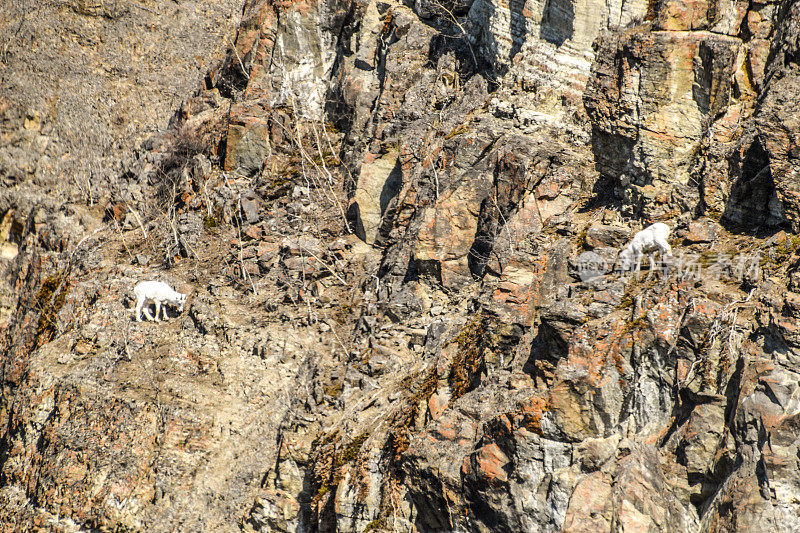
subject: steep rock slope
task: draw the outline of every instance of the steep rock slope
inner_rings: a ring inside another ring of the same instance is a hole
[[[22,184],[17,177],[2,198],[6,302],[4,312],[0,515],[4,521],[64,530],[80,527],[157,530],[202,529],[281,531],[734,531],[797,531],[798,341],[797,137],[798,3],[565,2],[296,1],[249,0],[229,52],[177,111],[170,130],[151,137],[126,159],[93,143],[96,154],[119,161],[88,181],[104,195],[100,210],[64,193],[64,183]],[[633,276],[611,271],[617,251],[636,230],[658,219],[672,226],[675,256],[664,270]],[[184,315],[160,325],[132,321],[130,287],[143,277],[165,279],[191,295]],[[586,276],[578,257],[591,250],[603,276]],[[29,131],[38,119],[31,113],[14,131]],[[139,129],[120,137],[136,143]]]

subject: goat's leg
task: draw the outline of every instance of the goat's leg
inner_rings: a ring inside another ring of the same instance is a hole
[[[161,313],[161,301],[157,299],[155,301],[156,310],[155,313],[155,322],[159,322],[160,321],[159,316],[160,311]]]
[[[659,273],[663,276],[665,276],[667,272],[667,268],[668,266],[667,262],[663,253],[659,253],[657,265],[657,269]]]
[[[149,321],[153,321],[155,319],[154,318],[151,313],[150,308],[150,304],[148,304],[144,307],[143,308],[143,312],[145,316]]]
[[[670,257],[672,256],[671,246],[669,244],[666,240],[658,240],[660,241],[656,241],[656,244],[660,250],[662,254],[667,256]]]
[[[166,320],[168,319],[167,311],[167,307],[165,304],[162,308],[163,312],[162,317],[165,321]]]
[[[153,321],[153,317],[150,310],[150,303],[152,303],[145,298],[143,301],[143,305],[142,310],[145,316],[149,321]]]
[[[136,305],[136,317],[138,322],[142,322],[142,316],[141,318],[143,303],[144,305],[144,300],[141,298],[137,298]]]
[[[641,272],[642,253],[638,252],[635,252],[634,260],[635,266],[635,271],[637,274]]]
[[[649,264],[649,268],[645,277],[645,281],[648,281],[653,275],[654,265],[653,261],[652,254],[647,254],[647,256]]]

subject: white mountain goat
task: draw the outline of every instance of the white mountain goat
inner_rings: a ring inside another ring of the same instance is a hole
[[[636,233],[631,242],[620,252],[619,257],[621,269],[624,271],[634,270],[638,272],[641,268],[641,261],[644,254],[653,252],[660,251],[663,256],[671,257],[671,248],[668,242],[668,238],[671,230],[665,223],[655,223]],[[655,268],[655,264],[652,253],[649,257],[651,271]]]
[[[182,312],[186,299],[186,295],[175,291],[166,283],[155,281],[142,281],[137,284],[134,289],[134,293],[136,297],[136,313],[137,321],[142,322],[141,314],[143,310],[148,320],[159,322],[159,313],[162,312],[162,305],[167,304],[177,307],[180,313]],[[156,308],[155,317],[152,316],[149,309],[150,303],[154,303]],[[166,306],[163,309],[163,319],[167,318]]]

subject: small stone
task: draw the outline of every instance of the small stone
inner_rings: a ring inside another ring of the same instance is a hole
[[[377,323],[377,318],[374,316],[365,315],[359,319],[360,327],[365,331],[373,331]]]
[[[616,434],[608,438],[602,439],[589,438],[576,446],[574,460],[579,463],[585,471],[596,471],[608,460],[614,455],[618,443],[620,439]]]
[[[27,130],[41,130],[42,122],[40,114],[37,110],[31,108],[27,111],[23,126]]]
[[[410,332],[411,336],[411,340],[410,342],[412,346],[424,346],[426,340],[427,334],[427,329],[415,329]]]
[[[631,441],[627,438],[623,438],[619,443],[617,450],[617,457],[620,458],[628,456],[631,453],[632,445]]]
[[[559,192],[558,184],[553,182],[548,183],[540,185],[536,188],[536,195],[538,199],[548,199],[548,200],[556,198],[558,196]]]
[[[305,256],[307,257],[289,257],[284,259],[283,263],[287,270],[299,272],[303,273],[308,276],[308,275],[314,274],[328,271],[313,257]]]
[[[435,420],[448,408],[451,397],[451,394],[449,388],[444,388],[444,389],[433,394],[428,401],[428,406],[430,417]]]
[[[608,261],[597,253],[589,251],[581,253],[574,261],[570,261],[570,265],[575,271],[578,277],[583,281],[587,281],[605,274],[612,271],[614,266],[613,261]]]
[[[250,199],[242,199],[241,204],[242,210],[247,222],[252,224],[259,221],[259,206],[256,200]]]
[[[330,243],[329,248],[332,251],[338,251],[345,250],[347,245],[347,241],[343,238],[339,238]]]
[[[257,253],[257,248],[253,246],[242,248],[240,257],[238,249],[235,254],[236,259],[242,258],[240,259],[250,259],[256,257]]]
[[[295,186],[292,192],[292,199],[307,198],[309,195],[310,189],[309,187]]]
[[[605,246],[618,247],[625,245],[629,239],[629,232],[625,227],[598,224],[590,227],[586,233],[586,244],[593,248],[601,247]]]
[[[81,355],[85,355],[91,352],[93,348],[93,343],[84,339],[77,342],[73,349],[74,353]]]
[[[786,306],[793,317],[797,317],[800,316],[800,294],[792,292],[786,292],[785,298]]]
[[[263,261],[271,259],[275,257],[279,251],[280,247],[277,243],[271,242],[260,242],[256,248],[256,253],[259,261]]]
[[[138,227],[138,224],[133,214],[129,212],[124,216],[122,225],[123,229],[128,230],[134,229]]]
[[[264,235],[263,228],[259,225],[253,225],[248,228],[245,232],[246,236],[250,237],[252,239],[256,240],[260,240]]]
[[[290,256],[298,256],[303,255],[308,256],[313,254],[319,256],[322,252],[320,242],[318,239],[312,237],[305,236],[297,238],[292,238],[288,237],[283,239],[280,244],[281,251]]]
[[[716,223],[709,219],[699,219],[690,223],[688,232],[685,239],[688,243],[707,243],[712,242],[718,237],[718,229]]]
[[[511,461],[502,451],[498,445],[493,442],[479,449],[476,458],[476,469],[480,477],[490,482],[496,481],[503,482],[507,481],[507,474],[503,468]]]

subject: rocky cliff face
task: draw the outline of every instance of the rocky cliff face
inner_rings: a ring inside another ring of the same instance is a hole
[[[799,169],[800,4],[793,2],[656,2],[538,1],[249,0],[215,3],[68,2],[62,5],[13,3],[0,11],[1,40],[0,253],[0,362],[0,519],[7,530],[488,531],[793,531],[800,529],[798,456],[800,417]],[[613,270],[616,255],[636,231],[657,220],[672,227],[673,258],[636,276]],[[132,286],[143,278],[164,280],[190,296],[184,312],[159,325],[133,319]]]

